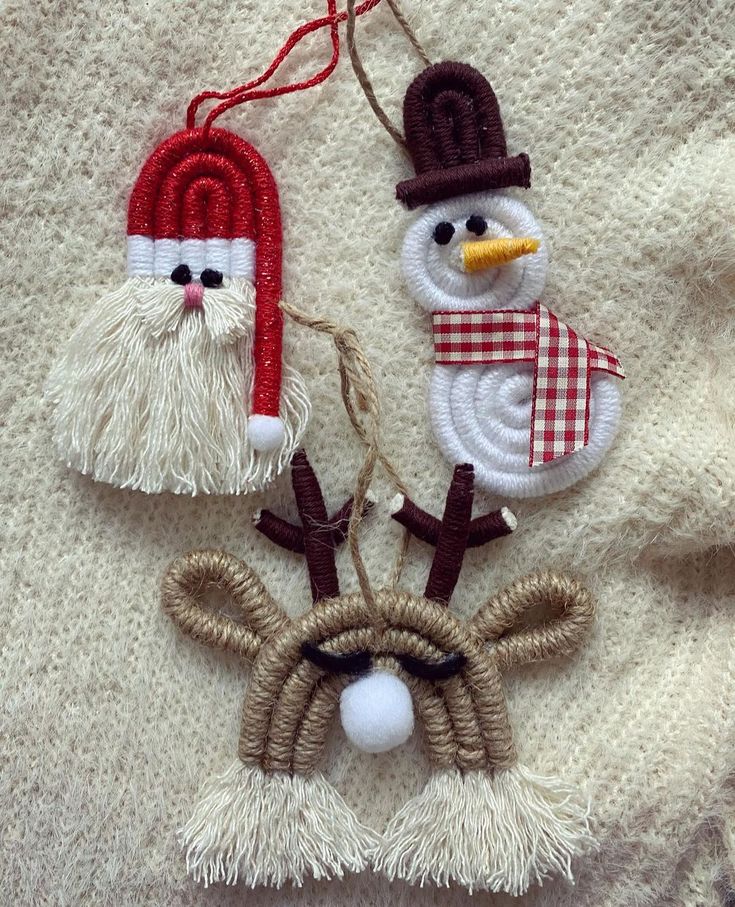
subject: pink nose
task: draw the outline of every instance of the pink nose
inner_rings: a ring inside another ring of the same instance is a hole
[[[203,307],[203,300],[204,288],[201,283],[188,282],[184,287],[184,305],[186,309],[199,309]]]

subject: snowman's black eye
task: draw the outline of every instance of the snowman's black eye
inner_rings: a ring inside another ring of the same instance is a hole
[[[472,214],[466,223],[467,230],[478,236],[482,236],[487,229],[487,222],[482,216]]]
[[[455,229],[452,223],[444,221],[437,224],[434,229],[433,236],[435,242],[441,245],[445,245],[450,242],[455,232]]]
[[[185,264],[180,264],[171,272],[171,280],[176,283],[182,285],[188,284],[192,279],[192,275],[189,266]]]
[[[223,280],[223,276],[222,272],[209,268],[207,268],[201,272],[200,279],[204,287],[215,288],[221,286]]]

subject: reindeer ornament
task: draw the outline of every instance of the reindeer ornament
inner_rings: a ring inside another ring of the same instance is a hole
[[[292,480],[302,526],[295,526],[266,511],[257,515],[256,528],[282,547],[306,555],[314,606],[305,614],[289,619],[250,567],[224,551],[194,551],[170,564],[162,584],[162,606],[180,629],[198,641],[236,654],[254,663],[243,709],[237,762],[211,783],[182,833],[189,872],[198,880],[265,885],[300,884],[307,874],[325,879],[372,867],[392,878],[522,894],[530,885],[556,873],[569,877],[572,858],[592,845],[587,805],[560,779],[539,777],[518,763],[502,687],[502,674],[517,665],[574,652],[589,629],[594,610],[590,595],[570,578],[552,572],[523,578],[490,599],[466,622],[448,610],[466,547],[482,545],[513,530],[515,522],[506,509],[472,519],[474,469],[464,464],[455,469],[441,521],[400,496],[392,517],[436,549],[426,589],[422,596],[393,588],[340,595],[334,551],[346,535],[352,504],[350,500],[329,519],[319,484],[302,450],[293,459]],[[329,729],[339,709],[347,736],[366,750],[385,750],[407,738],[417,717],[434,771],[423,791],[404,804],[381,835],[365,827],[319,770]],[[202,597],[210,586],[229,594],[232,616],[206,608]],[[545,622],[532,626],[530,611],[546,611]]]
[[[546,278],[549,253],[539,224],[521,202],[499,190],[530,186],[530,164],[526,154],[509,157],[497,100],[489,82],[473,67],[451,61],[428,66],[410,85],[404,100],[405,139],[417,173],[397,186],[397,196],[407,207],[428,206],[407,231],[401,261],[409,291],[419,304],[432,313],[436,365],[431,380],[429,406],[434,435],[445,457],[453,463],[472,462],[480,485],[493,493],[519,498],[549,494],[574,484],[598,465],[616,435],[621,409],[618,379],[625,377],[616,356],[578,335],[539,301]]]

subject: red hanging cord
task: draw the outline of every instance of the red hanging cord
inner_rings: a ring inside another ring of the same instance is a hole
[[[206,100],[217,99],[223,102],[212,109],[206,118],[202,128],[207,133],[214,120],[227,110],[247,101],[277,96],[309,88],[319,84],[327,79],[336,66],[339,58],[339,42],[338,25],[347,19],[347,12],[336,13],[336,0],[328,0],[328,15],[303,24],[292,33],[264,73],[256,79],[225,92],[209,91],[202,92],[191,101],[187,110],[187,128],[191,129],[195,128],[198,108]],[[333,51],[331,59],[320,72],[308,79],[278,87],[259,91],[253,91],[272,76],[297,44],[307,35],[329,25]],[[355,15],[359,16],[369,11],[379,4],[381,0],[366,0],[355,9]]]

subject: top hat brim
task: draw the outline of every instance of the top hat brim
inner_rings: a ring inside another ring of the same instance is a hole
[[[523,153],[513,157],[489,158],[444,169],[431,170],[417,175],[411,179],[400,182],[396,187],[396,197],[410,209],[470,193],[513,187],[530,188],[531,167],[528,155]]]

